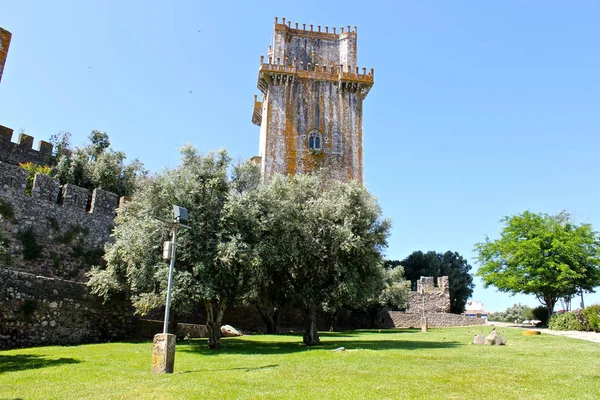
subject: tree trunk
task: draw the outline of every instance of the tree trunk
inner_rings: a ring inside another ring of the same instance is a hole
[[[337,331],[337,320],[341,312],[341,308],[339,309],[338,309],[329,315],[330,319],[330,325],[329,330],[330,332],[334,332]]]
[[[303,316],[305,328],[304,333],[303,340],[304,344],[309,346],[313,345],[317,345],[321,343],[318,335],[316,323],[316,309],[310,308],[303,312]]]
[[[548,311],[548,322],[552,316],[552,313],[556,303],[558,299],[556,297],[552,296],[544,296],[544,301]]]
[[[270,334],[277,334],[279,329],[279,323],[280,311],[278,307],[261,307],[259,304],[255,303],[255,307],[266,326],[266,332]]]
[[[205,302],[206,312],[207,316],[208,344],[209,349],[221,349],[220,334],[220,330],[221,328],[223,315],[226,307],[226,301],[224,300],[220,302],[211,302],[209,301]]]

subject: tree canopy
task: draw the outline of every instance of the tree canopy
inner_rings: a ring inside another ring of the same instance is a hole
[[[448,251],[444,253],[415,251],[402,261],[392,260],[386,261],[387,268],[394,268],[400,265],[404,268],[404,274],[407,280],[414,282],[419,280],[421,276],[430,276],[436,278],[442,276],[449,276],[449,281],[451,312],[459,314],[464,311],[467,300],[471,297],[474,288],[473,277],[470,272],[471,268],[467,260],[462,257],[459,253]]]
[[[475,249],[481,266],[476,274],[483,279],[485,286],[494,286],[501,292],[529,294],[535,295],[551,314],[557,301],[562,297],[571,296],[581,290],[592,292],[600,283],[599,237],[590,224],[578,225],[572,222],[569,213],[563,212],[555,215],[527,212],[503,218],[502,222],[504,226],[498,239],[491,241],[487,236],[485,242],[476,244]]]
[[[90,189],[98,188],[115,193],[121,196],[130,196],[137,187],[139,179],[146,174],[143,164],[137,158],[127,165],[125,162],[126,156],[124,152],[116,151],[111,148],[108,134],[94,129],[88,137],[90,144],[84,147],[70,148],[70,133],[62,132],[50,138],[54,146],[54,167],[52,173],[62,184],[73,184]]]
[[[188,209],[190,229],[180,229],[177,245],[177,261],[175,265],[172,298],[172,307],[175,311],[184,309],[198,303],[205,304],[209,334],[209,348],[220,348],[219,336],[222,317],[227,306],[236,303],[247,290],[249,261],[244,257],[252,257],[247,250],[244,230],[237,228],[237,224],[245,219],[229,201],[235,181],[228,177],[230,159],[226,152],[200,154],[190,146],[182,148],[182,162],[178,168],[164,171],[148,179],[117,217],[113,235],[114,241],[106,246],[106,269],[94,268],[90,274],[89,284],[95,293],[107,298],[118,292],[125,292],[131,297],[138,313],[143,314],[165,303],[169,263],[161,258],[163,242],[170,239],[169,229],[162,220],[170,220],[173,205],[177,205]],[[246,186],[250,186],[249,180],[242,172],[238,177],[244,176]]]
[[[252,266],[253,283],[251,300],[271,316],[284,306],[290,305],[301,310],[305,326],[304,343],[310,345],[319,343],[316,322],[317,312],[324,310],[330,311],[345,305],[352,305],[379,295],[385,286],[383,264],[381,252],[386,245],[390,222],[381,218],[381,211],[375,200],[358,182],[334,182],[324,185],[320,175],[296,175],[287,177],[277,176],[254,191],[248,192],[246,199],[247,210],[243,215],[252,215],[256,229],[255,250],[259,261]]]

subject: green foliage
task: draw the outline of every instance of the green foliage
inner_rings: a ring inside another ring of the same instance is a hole
[[[33,184],[36,174],[50,175],[53,168],[46,166],[41,166],[30,162],[23,164],[18,165],[24,169],[28,172],[27,181],[25,190],[25,194],[28,196],[32,195]]]
[[[53,151],[52,158],[50,161],[50,165],[55,166],[60,158],[64,155],[70,152],[71,146],[71,132],[62,131],[57,134],[51,135],[49,142],[53,145]]]
[[[225,151],[202,155],[189,145],[181,149],[182,157],[181,165],[175,169],[163,171],[147,181],[139,191],[135,193],[125,210],[118,215],[114,232],[114,241],[106,246],[106,269],[95,268],[91,271],[89,284],[94,292],[106,299],[119,292],[125,292],[131,297],[138,313],[143,314],[155,307],[165,303],[169,262],[161,258],[163,242],[170,238],[170,227],[160,220],[171,220],[173,204],[188,209],[190,229],[180,229],[176,248],[177,260],[174,273],[174,286],[171,305],[174,311],[188,308],[199,303],[204,304],[208,314],[207,325],[211,334],[211,347],[220,347],[219,332],[223,312],[229,304],[235,304],[247,290],[247,269],[244,264],[250,255],[244,250],[243,233],[232,235],[230,230],[242,217],[228,204],[233,184],[227,173],[231,160]],[[229,219],[222,218],[226,212]]]
[[[63,184],[69,183],[89,189],[98,188],[115,193],[121,196],[129,196],[135,191],[140,181],[147,173],[142,163],[136,159],[125,165],[126,153],[115,151],[110,147],[110,142],[107,134],[94,129],[89,137],[91,144],[85,147],[78,147],[71,151],[62,153],[57,159],[57,163],[52,174]]]
[[[277,307],[286,304],[294,306],[301,310],[305,325],[305,343],[313,345],[319,342],[316,326],[316,313],[321,310],[332,312],[343,306],[358,306],[380,295],[384,287],[384,273],[381,252],[385,246],[390,224],[388,220],[381,219],[381,211],[375,199],[357,182],[329,183],[325,188],[319,176],[296,175],[287,177],[279,176],[273,177],[269,183],[261,186],[236,200],[244,211],[239,214],[247,220],[238,226],[245,227],[237,233],[247,232],[245,246],[251,249],[250,255],[257,258],[249,264],[252,269],[252,296],[256,302]]]
[[[600,239],[589,224],[576,225],[570,221],[570,217],[565,211],[556,215],[538,214],[527,212],[503,219],[504,227],[498,240],[490,241],[487,237],[485,242],[476,245],[475,250],[478,254],[478,260],[481,266],[476,274],[482,278],[485,286],[494,286],[502,292],[532,294],[547,308],[547,316],[551,313],[559,298],[571,296],[581,289],[591,291],[600,284],[600,264],[599,251]]]
[[[0,216],[1,216],[6,219],[12,219],[14,216],[14,209],[11,203],[8,201],[4,199],[0,198]]]
[[[587,307],[583,310],[583,314],[589,328],[595,332],[600,332],[600,304],[596,304]]]
[[[532,311],[534,318],[540,321],[542,326],[547,326],[549,321],[550,316],[548,310],[549,309],[544,306],[539,306],[535,308]]]
[[[559,314],[553,314],[548,324],[548,327],[553,330],[576,330],[581,331],[585,330],[585,327],[577,317],[577,313],[570,311]]]
[[[490,313],[488,316],[488,320],[492,321],[513,323],[516,319],[521,322],[525,320],[529,320],[534,319],[533,310],[529,307],[519,303],[517,304],[513,304],[513,306],[509,307],[503,312]]]
[[[400,265],[404,267],[406,279],[412,282],[418,281],[421,276],[430,276],[436,279],[441,276],[449,276],[451,312],[459,314],[463,312],[467,301],[471,296],[475,287],[472,274],[470,273],[471,267],[468,263],[459,253],[448,251],[444,253],[438,253],[431,251],[424,253],[420,251],[415,251],[402,261],[392,260],[386,261],[386,268],[394,268]]]
[[[17,237],[20,241],[22,245],[22,253],[25,260],[33,260],[37,259],[41,255],[43,250],[43,246],[38,243],[35,236],[34,232],[32,228],[27,229],[19,232]]]
[[[32,299],[26,299],[21,302],[21,303],[18,308],[17,312],[23,317],[26,319],[32,316],[37,309],[38,307],[38,302]]]
[[[79,225],[71,225],[70,228],[61,235],[55,238],[55,242],[59,244],[68,244],[72,242],[79,234],[87,235],[89,231],[83,228]]]
[[[60,226],[58,220],[54,217],[50,216],[46,217],[46,218],[48,222],[49,226],[52,230],[56,232],[60,232]]]

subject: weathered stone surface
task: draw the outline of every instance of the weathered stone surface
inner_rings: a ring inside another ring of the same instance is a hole
[[[0,28],[0,81],[1,81],[5,64],[7,57],[12,34],[10,32],[4,29]]]
[[[356,49],[357,31],[326,32],[295,28],[276,21],[273,43],[266,58],[262,60],[259,69],[258,87],[263,94],[262,101],[255,101],[253,105],[253,122],[260,125],[259,156],[263,176],[267,179],[275,173],[289,174],[310,172],[321,169],[327,179],[338,180],[356,179],[362,181],[363,176],[362,121],[362,103],[373,83],[373,71],[359,70],[357,64]],[[309,142],[312,133],[320,137],[320,146],[311,148]]]
[[[226,337],[230,337],[243,336],[241,332],[229,325],[222,325],[220,331],[222,336]]]
[[[175,352],[176,344],[176,336],[173,334],[158,334],[154,336],[153,344],[152,367],[151,366],[152,373],[173,373],[174,369]]]
[[[468,326],[485,325],[486,323],[485,319],[471,317],[467,317],[455,314],[445,313],[426,313],[429,328],[434,328],[460,326]],[[409,313],[397,311],[384,311],[382,316],[378,319],[380,322],[378,327],[385,328],[421,328],[421,319],[422,315],[417,313]]]
[[[46,175],[35,176],[31,197],[25,194],[27,171],[17,166],[0,162],[0,201],[10,206],[13,215],[4,219],[1,228],[7,241],[14,260],[13,269],[50,277],[56,277],[83,281],[91,264],[100,264],[104,246],[110,239],[110,234],[114,224],[115,211],[118,206],[118,197],[114,194],[97,189],[90,195],[89,190],[72,185],[67,185],[61,190],[57,181]],[[42,252],[34,259],[24,259],[23,252],[22,234],[30,230],[36,242],[40,247]],[[62,195],[62,203],[58,203],[60,191]],[[4,147],[0,139],[0,150]]]
[[[489,335],[485,337],[485,344],[488,345],[504,345],[506,344],[506,340],[502,337],[494,330],[489,334]]]
[[[484,345],[485,343],[485,338],[483,335],[479,334],[475,336],[473,340],[473,343],[477,345]]]
[[[127,302],[115,301],[105,304],[94,295],[90,295],[86,286],[82,283],[38,276],[22,272],[0,269],[0,349],[46,345],[68,345],[116,340],[132,337],[136,329],[136,322],[131,305]]]

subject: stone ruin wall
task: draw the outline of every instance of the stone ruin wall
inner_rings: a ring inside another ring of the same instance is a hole
[[[23,163],[32,162],[39,165],[46,165],[52,154],[52,145],[40,140],[37,150],[32,149],[33,137],[20,133],[18,143],[11,142],[12,130],[0,125],[0,210],[3,215],[2,230],[13,258],[13,265],[8,266],[13,269],[45,276],[83,281],[91,265],[96,265],[103,262],[101,258],[105,243],[109,241],[120,199],[116,194],[99,189],[93,191],[73,185],[60,185],[58,181],[46,175],[39,174],[35,177],[30,196],[25,193],[27,185],[28,172],[16,165]],[[38,254],[33,258],[24,254],[32,247],[32,238]]]
[[[11,39],[11,33],[3,28],[0,28],[0,81],[1,83],[4,68],[7,57]]]
[[[437,286],[435,286],[433,277],[422,277],[417,283],[417,290],[409,292],[409,299],[406,313],[414,314],[423,312],[423,299],[421,293],[421,289],[423,288],[423,295],[425,302],[425,313],[449,313],[451,308],[449,285],[449,280],[447,276],[443,276],[437,278]]]
[[[126,301],[113,300],[105,305],[97,296],[89,294],[88,288],[82,283],[38,276],[32,274],[0,268],[0,349],[48,345],[69,345],[127,339],[131,337],[137,332],[138,321],[133,316],[131,305]]]

